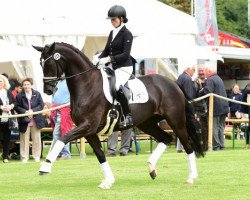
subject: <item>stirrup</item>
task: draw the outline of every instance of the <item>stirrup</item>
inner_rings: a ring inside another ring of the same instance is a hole
[[[119,127],[122,128],[126,127],[127,126],[133,126],[133,119],[131,115],[132,114],[128,114],[125,119],[125,120],[119,123]]]

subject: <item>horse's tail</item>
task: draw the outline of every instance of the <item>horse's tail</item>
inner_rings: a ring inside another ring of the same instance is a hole
[[[191,140],[191,144],[194,150],[197,157],[201,157],[200,156],[204,157],[205,153],[204,153],[202,137],[202,132],[201,125],[200,121],[198,121],[195,114],[194,115],[194,110],[193,105],[186,100],[185,104],[186,104],[185,108],[186,114],[186,124],[188,135],[190,136]]]
[[[202,136],[202,133],[201,124],[199,120],[197,120],[197,117],[194,110],[193,103],[190,103],[187,101],[191,100],[190,98],[183,88],[179,85],[179,86],[183,93],[186,99],[185,100],[185,104],[186,120],[186,124],[188,135],[190,136],[191,140],[191,144],[194,150],[197,157],[201,157],[200,156],[204,157],[205,153],[204,152]]]

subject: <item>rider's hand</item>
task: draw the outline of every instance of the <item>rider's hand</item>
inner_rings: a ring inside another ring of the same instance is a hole
[[[110,57],[103,57],[105,58],[101,58],[99,62],[99,65],[105,65],[107,63],[111,62],[111,61]]]
[[[93,60],[92,61],[93,65],[95,65],[95,66],[99,63],[100,59],[99,60],[98,56],[93,56]]]

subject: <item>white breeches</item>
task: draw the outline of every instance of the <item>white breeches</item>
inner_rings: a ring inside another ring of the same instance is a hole
[[[116,84],[116,89],[118,92],[120,85],[125,86],[123,85],[127,82],[131,75],[133,71],[133,66],[129,66],[125,67],[122,67],[115,70]]]

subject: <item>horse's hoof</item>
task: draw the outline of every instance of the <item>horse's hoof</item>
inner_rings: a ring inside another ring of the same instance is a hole
[[[42,162],[39,170],[39,175],[44,175],[50,173],[51,173],[51,171],[52,163],[44,162]]]
[[[98,188],[103,189],[110,189],[112,185],[112,183],[110,181],[106,180],[102,180],[101,184],[98,186]]]
[[[48,172],[39,171],[39,175],[42,176],[48,174]]]
[[[191,185],[193,185],[193,182],[194,180],[190,178],[189,177],[186,181],[186,184]]]
[[[149,165],[149,173],[150,177],[154,180],[155,179],[157,175],[157,171],[155,167],[156,166],[153,166],[150,162]]]
[[[151,178],[154,180],[155,179],[157,175],[156,170],[154,170],[149,173]]]

